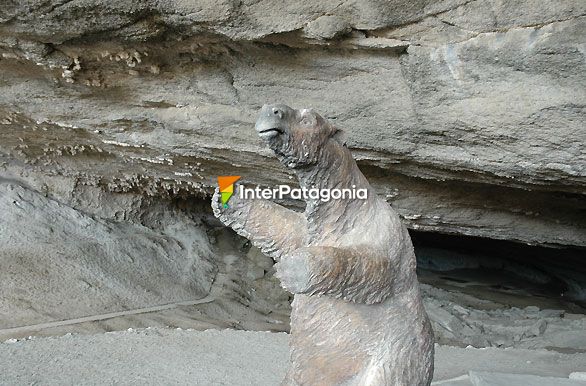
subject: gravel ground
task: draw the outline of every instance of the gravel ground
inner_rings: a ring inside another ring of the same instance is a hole
[[[46,338],[33,338],[19,341],[9,340],[0,345],[0,385],[225,385],[278,385],[285,373],[288,357],[288,335],[284,333],[255,332],[230,330],[209,330],[203,331],[168,329],[143,329],[92,335],[70,335]],[[566,354],[544,350],[500,349],[492,348],[480,349],[437,346],[435,381],[450,379],[467,374],[469,370],[532,374],[546,376],[566,377],[574,371],[586,371],[586,353]]]

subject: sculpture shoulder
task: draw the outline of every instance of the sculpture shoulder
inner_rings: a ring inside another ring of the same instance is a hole
[[[378,195],[371,205],[371,208],[369,208],[372,218],[391,233],[396,233],[399,229],[403,228],[403,224],[400,217],[399,213],[383,198]]]

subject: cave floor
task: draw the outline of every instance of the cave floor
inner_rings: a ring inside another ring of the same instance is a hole
[[[80,384],[86,385],[107,384],[125,384],[158,385],[162,384],[191,385],[277,385],[284,376],[288,360],[288,344],[289,336],[285,333],[279,333],[227,330],[209,330],[205,331],[149,328],[97,334],[68,334],[64,336],[18,340],[12,339],[0,344],[0,384],[5,385],[41,384],[45,385]],[[503,349],[491,348],[460,348],[437,345],[434,383],[444,385],[472,385],[467,377],[468,371],[483,371],[567,378],[572,372],[586,372],[586,353],[565,354],[546,350]]]
[[[431,318],[438,343],[451,346],[497,347],[504,348],[545,349],[562,353],[586,353],[586,316],[579,305],[568,302],[564,303],[552,297],[534,295],[518,288],[495,289],[486,279],[479,281],[472,280],[470,275],[464,275],[452,272],[436,273],[421,271],[420,277],[427,310]],[[23,339],[31,336],[38,337],[61,336],[67,334],[92,334],[149,328],[177,328],[193,330],[224,329],[276,332],[289,332],[289,312],[283,307],[265,307],[257,300],[249,300],[238,295],[243,290],[235,291],[233,286],[234,274],[218,274],[209,295],[203,298],[168,304],[158,304],[143,308],[123,309],[115,312],[48,320],[38,323],[31,323],[9,328],[0,328],[0,342],[12,339]]]

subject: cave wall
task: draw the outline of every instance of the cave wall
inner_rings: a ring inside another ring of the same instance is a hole
[[[357,1],[288,2],[262,1],[77,1],[7,1],[0,9],[0,170],[5,180],[19,180],[48,195],[59,196],[59,184],[43,184],[39,175],[50,175],[69,184],[157,197],[170,195],[205,196],[215,184],[216,175],[240,174],[245,182],[267,185],[290,182],[288,176],[252,131],[256,113],[263,103],[281,102],[296,107],[313,107],[348,133],[349,143],[362,170],[412,229],[518,241],[531,244],[561,246],[586,246],[586,2],[579,0],[555,1]]]

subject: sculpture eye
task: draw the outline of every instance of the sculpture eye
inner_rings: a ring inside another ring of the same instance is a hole
[[[302,119],[301,122],[302,125],[307,126],[314,126],[316,122],[315,118],[312,116],[305,115]]]

